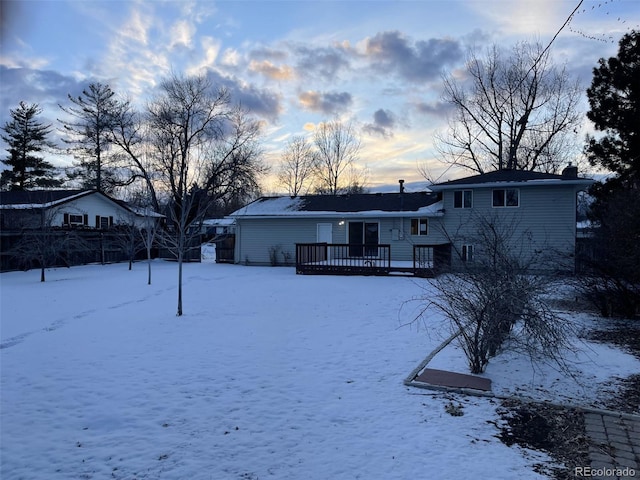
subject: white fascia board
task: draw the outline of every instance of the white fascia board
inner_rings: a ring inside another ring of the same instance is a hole
[[[350,212],[290,212],[279,214],[249,215],[238,215],[234,216],[237,220],[252,219],[257,219],[314,218],[404,218],[427,217],[440,217],[444,216],[444,212],[440,211],[419,211],[372,211]]]
[[[509,181],[465,184],[447,185],[432,185],[428,187],[435,192],[447,190],[475,189],[484,188],[524,187],[547,186],[563,186],[567,185],[576,186],[589,186],[597,181],[590,179],[568,179],[564,180],[554,179],[539,179],[541,180],[517,181]]]

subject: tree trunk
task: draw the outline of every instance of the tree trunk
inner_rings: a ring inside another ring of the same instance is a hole
[[[179,250],[178,257],[178,297],[177,316],[182,316],[183,312],[182,305],[182,278],[183,256],[182,249]]]

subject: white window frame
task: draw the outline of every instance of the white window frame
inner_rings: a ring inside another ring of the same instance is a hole
[[[520,190],[516,188],[502,188],[500,189],[493,189],[492,192],[491,200],[493,208],[518,208],[520,205]],[[507,192],[515,192],[516,196],[517,204],[513,205],[507,204],[509,196]],[[496,192],[503,192],[502,197],[502,205],[495,205],[495,196]]]
[[[412,218],[410,222],[411,235],[416,236],[427,236],[429,232],[429,222],[427,217],[422,217],[420,218]],[[425,233],[421,233],[422,231],[421,227],[424,223],[425,229]],[[415,221],[417,228],[415,234],[413,227]]]
[[[71,226],[84,226],[84,215],[82,214],[75,214],[69,213],[68,216],[68,224]],[[78,218],[81,220],[79,222],[72,219],[74,217]]]
[[[99,219],[98,225],[96,225],[97,230],[98,229],[105,230],[110,228],[113,226],[113,222],[112,217],[100,215],[98,215]],[[105,224],[107,225],[103,225],[103,222],[107,223]]]
[[[474,246],[470,244],[464,244],[461,248],[461,260],[464,262],[473,262],[474,260]]]
[[[466,209],[473,208],[473,190],[465,189],[467,190],[454,190],[454,194],[453,205],[455,209]],[[459,192],[461,201],[460,206],[456,206],[456,196]],[[467,206],[465,201],[467,196],[468,193],[469,205]]]

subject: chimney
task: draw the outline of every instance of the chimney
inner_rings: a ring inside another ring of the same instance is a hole
[[[570,162],[567,167],[564,168],[561,174],[561,175],[563,179],[577,179],[578,177],[578,170],[577,166],[573,166]]]
[[[406,182],[402,179],[399,180],[400,189],[400,193],[404,193],[404,182]]]

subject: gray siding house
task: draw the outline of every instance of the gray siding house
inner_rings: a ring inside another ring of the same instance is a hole
[[[429,186],[429,192],[408,193],[401,186],[398,193],[340,195],[336,196],[262,197],[230,215],[236,222],[235,262],[253,265],[296,264],[296,244],[328,244],[342,247],[322,254],[323,262],[337,256],[363,259],[371,264],[376,259],[400,266],[414,266],[416,252],[431,248],[426,261],[432,266],[434,252],[446,245],[450,253],[443,256],[449,268],[457,269],[464,262],[472,262],[482,254],[478,244],[478,221],[489,221],[509,231],[512,240],[523,256],[542,251],[563,258],[572,258],[575,252],[577,191],[586,189],[594,181],[578,177],[576,167],[569,167],[560,175],[523,171],[500,171],[473,176]]]
[[[577,193],[586,189],[593,184],[594,180],[578,177],[576,167],[569,166],[559,175],[539,172],[502,170],[473,176],[429,186],[431,190],[441,194],[444,214],[441,220],[440,228],[451,242],[453,252],[452,259],[454,267],[461,262],[471,261],[483,254],[478,236],[482,224],[490,224],[509,240],[511,246],[525,262],[541,262],[540,269],[554,269],[573,270],[577,235]]]

